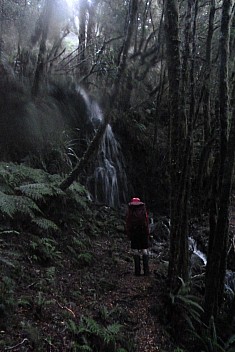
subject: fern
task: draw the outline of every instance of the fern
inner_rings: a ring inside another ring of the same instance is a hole
[[[41,213],[41,211],[35,202],[29,198],[28,198],[21,196],[16,196],[15,199],[16,203],[17,211],[23,214],[27,214],[28,215],[32,218],[35,217],[35,212]]]
[[[30,184],[22,185],[16,188],[16,190],[18,190],[23,194],[31,198],[36,201],[41,200],[45,200],[45,196],[57,196],[65,193],[60,189],[52,185],[44,183],[32,183]]]
[[[69,319],[66,323],[67,329],[74,335],[78,333],[78,327],[76,323],[71,319]]]
[[[87,207],[88,199],[88,194],[86,190],[80,183],[76,182],[74,182],[66,192],[70,197],[74,198],[78,205],[85,209]]]
[[[79,345],[76,345],[76,351],[79,352],[93,352],[93,349],[87,345],[81,345],[83,346]]]
[[[52,221],[48,219],[42,218],[34,218],[32,221],[32,223],[36,224],[40,229],[48,231],[58,231],[59,229],[57,225]]]
[[[86,252],[87,253],[82,253],[77,256],[77,261],[82,265],[87,265],[91,264],[92,260],[92,255],[90,253]]]
[[[78,351],[94,351],[94,346],[96,351],[110,351],[128,352],[122,345],[123,336],[122,331],[123,326],[117,323],[115,323],[105,326],[99,323],[90,317],[82,316],[79,326],[73,320],[69,320],[66,324],[68,329],[76,339],[75,345],[76,345]],[[116,347],[117,343],[120,349],[116,350]]]
[[[21,196],[19,196],[7,195],[0,191],[0,213],[1,213],[10,217],[11,219],[16,213],[20,213],[24,215],[28,215],[32,218],[35,217],[35,212],[37,212],[41,213],[41,211],[34,201],[33,203],[31,199]]]
[[[93,319],[89,317],[85,317],[83,318],[85,327],[87,331],[88,331],[92,334],[94,334],[98,336],[102,335],[102,327]]]
[[[121,325],[119,324],[114,324],[107,326],[109,327],[104,327],[96,322],[94,319],[87,317],[83,317],[83,320],[79,330],[79,334],[86,332],[90,334],[90,335],[94,335],[101,339],[106,345],[110,344],[110,343],[115,341],[116,336],[120,331]]]
[[[120,333],[121,330],[123,326],[120,324],[115,323],[115,324],[108,325],[106,329],[106,332],[107,330],[108,334],[113,335],[118,335],[116,334]]]
[[[14,191],[10,185],[6,183],[1,182],[0,185],[0,191],[4,193],[9,195],[13,195],[14,193]]]
[[[195,331],[194,323],[196,322],[200,324],[198,325],[202,325],[201,316],[202,315],[204,311],[201,305],[197,302],[198,298],[195,296],[189,294],[190,288],[189,283],[185,283],[182,278],[179,278],[181,285],[177,293],[175,294],[170,293],[171,304],[173,310],[176,314],[178,319],[181,318],[182,320],[183,321],[187,323],[191,331]]]
[[[40,169],[34,169],[30,167],[25,166],[12,163],[6,163],[2,162],[1,164],[0,162],[0,176],[6,183],[11,185],[12,187],[16,187],[23,183],[24,182],[48,182],[49,178],[48,174],[44,171]]]
[[[112,342],[115,342],[116,338],[117,335],[121,332],[122,326],[121,324],[115,323],[114,324],[108,325],[103,331],[103,336],[104,342],[108,344]]]
[[[7,195],[0,191],[0,212],[5,215],[8,215],[9,217],[13,217],[13,216],[16,212],[17,208],[16,210],[15,196]]]
[[[25,220],[31,219],[32,223],[37,226],[36,229],[50,231],[58,231],[59,228],[50,216],[53,216],[57,223],[61,222],[62,224],[69,223],[72,227],[72,223],[78,228],[80,224],[80,216],[76,213],[82,208],[87,208],[88,197],[87,192],[83,186],[76,182],[65,192],[60,189],[58,185],[62,182],[62,177],[58,175],[51,175],[42,170],[36,169],[22,165],[18,165],[13,163],[0,163],[0,216],[4,219],[13,219],[18,215],[22,215],[22,218],[17,217],[17,225],[21,226],[22,219],[22,226]],[[48,205],[48,200],[53,197],[59,199],[61,207],[54,203]],[[78,260],[86,263],[90,262],[90,258],[86,257],[82,257]],[[46,203],[44,212],[49,212],[44,215],[40,209],[43,202]],[[68,207],[74,208],[75,212],[68,212]],[[76,221],[72,220],[73,215]]]
[[[78,205],[82,208],[85,209],[87,206],[88,199],[84,199],[84,195],[82,195],[71,189],[68,189],[66,192],[68,196],[75,200]]]
[[[56,245],[57,247],[57,243],[55,240],[48,238],[37,238],[35,235],[35,239],[30,241],[30,249],[33,255],[33,259],[40,262],[49,262],[53,260],[60,260],[61,258],[61,252],[57,250]]]
[[[84,186],[83,186],[79,183],[78,182],[74,182],[70,187],[71,190],[80,194],[81,195],[87,195],[87,192]]]
[[[76,246],[78,248],[82,249],[86,248],[86,245],[84,239],[83,241],[77,238],[78,237],[73,237],[72,239],[74,246]]]

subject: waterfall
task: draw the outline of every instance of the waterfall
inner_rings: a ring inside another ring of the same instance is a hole
[[[203,261],[204,265],[208,264],[207,263],[207,260],[206,255],[197,248],[197,245],[195,240],[191,237],[189,237],[189,249],[194,253]]]
[[[113,207],[118,207],[122,202],[126,202],[127,192],[127,179],[125,171],[125,162],[120,145],[113,132],[111,125],[108,124],[99,147],[93,169],[87,179],[87,187],[95,201],[103,203]],[[97,102],[89,97],[83,89],[79,89],[80,94],[82,95],[89,109],[89,117],[94,128],[94,134],[98,127],[103,120],[103,113]]]

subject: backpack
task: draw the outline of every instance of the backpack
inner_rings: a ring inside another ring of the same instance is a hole
[[[136,204],[130,203],[128,204],[129,210],[128,217],[129,229],[132,231],[140,230],[141,231],[145,230],[147,226],[146,209],[145,204],[141,202],[142,203]]]

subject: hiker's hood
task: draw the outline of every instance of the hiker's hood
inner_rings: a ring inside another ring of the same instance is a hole
[[[136,197],[135,197],[133,198],[132,198],[129,204],[134,205],[138,205],[145,204],[139,200],[141,199]]]
[[[140,202],[140,198],[135,197],[131,199],[131,203],[134,202]]]

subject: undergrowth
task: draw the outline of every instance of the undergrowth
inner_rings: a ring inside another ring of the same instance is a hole
[[[83,209],[87,208],[88,200],[87,192],[83,186],[76,182],[66,191],[62,191],[59,186],[60,182],[62,181],[62,177],[58,175],[52,175],[40,169],[35,169],[22,165],[17,165],[13,163],[2,163],[0,165],[0,217],[6,230],[8,224],[13,225],[15,229],[25,229],[29,226],[39,233],[44,232],[58,232],[65,223],[78,222],[79,216],[77,213]],[[68,209],[73,207],[73,213],[78,215],[78,219],[74,219]]]
[[[19,348],[23,351],[31,350],[40,351],[53,350],[86,351],[133,352],[134,348],[132,340],[128,338],[122,322],[124,315],[117,310],[108,311],[105,307],[101,308],[99,313],[95,316],[74,313],[83,299],[83,288],[79,272],[88,269],[87,276],[93,283],[90,293],[97,285],[89,275],[89,266],[95,266],[95,258],[90,245],[98,236],[112,232],[112,227],[116,226],[114,217],[104,214],[105,222],[91,206],[86,189],[80,183],[76,182],[66,191],[62,191],[59,187],[63,177],[56,175],[52,175],[40,169],[33,169],[24,165],[1,162],[0,167],[0,269],[2,274],[0,285],[0,350]],[[105,280],[101,276],[99,280],[94,276],[102,287],[102,292],[107,289]],[[54,337],[66,334],[66,342]],[[45,327],[49,334],[45,334]],[[73,275],[78,272],[78,276]]]

